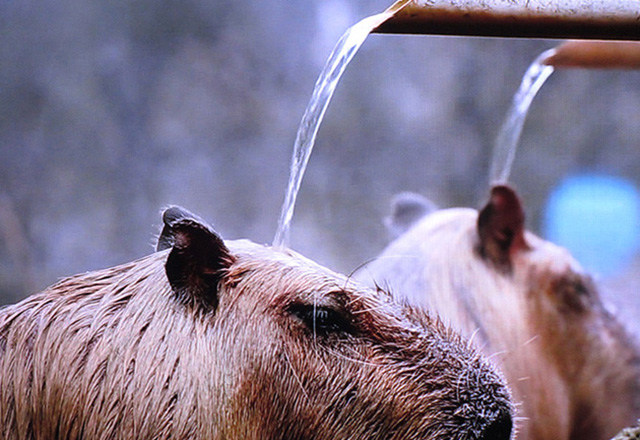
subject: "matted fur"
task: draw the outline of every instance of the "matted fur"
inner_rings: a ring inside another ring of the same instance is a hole
[[[377,259],[363,269],[362,276],[405,296],[409,302],[436,311],[444,321],[468,337],[503,370],[512,389],[517,407],[518,440],[607,440],[622,428],[633,423],[640,414],[640,356],[635,344],[625,330],[603,306],[591,280],[566,250],[525,231],[523,243],[504,250],[506,260],[497,265],[483,255],[478,231],[478,212],[472,209],[456,208],[439,211],[426,216],[386,248]]]
[[[184,301],[171,288],[164,270],[169,250],[121,266],[68,278],[29,298],[0,312],[0,437],[4,439],[229,439],[233,440],[306,439],[409,439],[468,440],[486,438],[509,439],[511,405],[505,384],[495,369],[441,322],[419,311],[402,307],[381,291],[364,289],[294,253],[273,250],[244,241],[225,242],[232,256],[218,283],[215,310],[201,301]],[[290,310],[297,304],[324,307],[344,316],[350,331],[313,332]]]

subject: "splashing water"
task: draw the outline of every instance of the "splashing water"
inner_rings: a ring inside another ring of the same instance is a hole
[[[385,12],[365,18],[347,30],[340,39],[331,53],[316,83],[309,103],[302,118],[296,137],[291,164],[291,172],[285,199],[281,212],[277,231],[273,243],[274,247],[282,247],[287,246],[290,225],[297,196],[305,169],[309,160],[320,124],[340,78],[347,66],[370,33],[377,27],[392,16],[394,12],[391,8]]]
[[[542,52],[530,66],[524,76],[519,88],[514,97],[513,102],[502,125],[494,147],[490,176],[490,184],[502,184],[507,183],[526,116],[533,100],[539,90],[554,70],[554,66],[543,64],[546,60],[554,54],[556,50],[552,49]]]

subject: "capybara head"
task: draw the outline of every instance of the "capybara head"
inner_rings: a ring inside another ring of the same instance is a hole
[[[429,314],[397,303],[384,291],[364,288],[288,250],[271,249],[245,241],[223,241],[208,225],[183,209],[173,207],[164,212],[164,225],[156,254],[121,266],[68,278],[0,313],[0,431],[5,439],[318,439],[383,439],[502,440],[511,439],[512,409],[507,388],[496,370],[455,333]]]
[[[501,367],[513,392],[517,408],[518,438],[522,440],[605,440],[640,417],[640,358],[634,342],[602,303],[592,280],[566,250],[536,236],[524,229],[525,217],[518,195],[508,186],[497,186],[492,189],[489,202],[480,212],[465,208],[446,209],[429,213],[414,223],[403,213],[420,211],[418,197],[403,195],[397,199],[391,221],[402,234],[362,271],[362,276],[407,298],[410,303],[427,307],[438,313],[443,320],[467,337]]]

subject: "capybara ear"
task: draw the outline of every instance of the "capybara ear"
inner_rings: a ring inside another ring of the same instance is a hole
[[[394,196],[391,202],[391,214],[384,219],[384,223],[393,240],[394,239],[405,233],[422,218],[438,209],[436,205],[430,200],[419,194],[411,192],[402,192]]]
[[[231,266],[235,259],[225,245],[222,239],[210,226],[193,214],[179,207],[170,207],[164,211],[163,216],[164,227],[158,241],[157,249],[161,250],[172,247],[165,265],[166,273],[171,286],[180,299],[192,304],[200,304],[215,308],[217,304],[217,287],[224,270]]]
[[[524,232],[525,215],[520,201],[514,190],[504,185],[497,185],[492,188],[489,201],[479,214],[477,222],[477,228],[480,240],[480,251],[482,256],[488,259],[500,267],[509,268],[511,263],[511,254],[519,250],[527,248]]]

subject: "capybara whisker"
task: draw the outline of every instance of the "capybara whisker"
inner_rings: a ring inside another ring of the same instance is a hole
[[[467,341],[467,344],[470,348],[474,346],[476,336],[480,333],[480,328],[476,328],[476,329],[472,331]]]
[[[294,367],[293,366],[286,353],[284,353],[284,357],[289,367],[294,378],[299,386],[300,390],[305,397],[309,402],[309,397],[299,376],[296,372]]]
[[[487,359],[492,360],[495,358],[500,357],[504,357],[508,354],[508,350],[501,350],[503,351],[498,351],[493,353],[489,355],[487,355]]]
[[[347,356],[334,350],[330,352],[332,356],[334,356],[340,358],[349,362],[356,363],[369,366],[375,366],[375,363]]]

